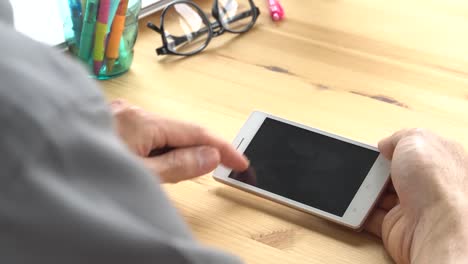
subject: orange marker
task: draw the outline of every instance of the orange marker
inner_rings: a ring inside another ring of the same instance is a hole
[[[125,26],[125,22],[126,14],[128,6],[128,0],[121,0],[118,7],[114,20],[112,24],[111,30],[108,41],[106,52],[107,63],[106,64],[107,68],[107,72],[111,72],[113,68],[115,62],[119,56],[119,49],[121,37]]]

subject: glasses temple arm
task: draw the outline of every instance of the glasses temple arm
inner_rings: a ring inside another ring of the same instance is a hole
[[[185,36],[179,37],[175,36],[171,36],[174,40],[176,46],[177,46],[187,41],[189,39]],[[163,34],[162,30],[151,22],[148,22],[147,25],[147,27],[151,29],[161,35],[163,35]],[[198,35],[202,34],[200,33],[205,33],[206,31],[204,32],[200,32]]]
[[[160,34],[162,34],[161,28],[160,30],[156,25],[155,26],[152,22],[148,22],[147,25],[147,27]]]

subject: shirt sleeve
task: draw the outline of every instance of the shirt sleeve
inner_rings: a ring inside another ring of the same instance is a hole
[[[130,153],[114,132],[107,105],[95,83],[87,78],[86,73],[70,59],[15,32],[8,25],[0,23],[0,111],[0,241],[0,263],[83,263],[92,264],[113,263],[164,263],[179,264],[240,263],[236,257],[205,247],[194,241],[188,229],[159,186],[158,180],[147,171],[136,157]]]

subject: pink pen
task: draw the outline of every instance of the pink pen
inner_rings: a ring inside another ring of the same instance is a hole
[[[284,17],[284,12],[283,8],[280,3],[279,0],[268,0],[270,15],[273,21],[279,21],[283,19]]]

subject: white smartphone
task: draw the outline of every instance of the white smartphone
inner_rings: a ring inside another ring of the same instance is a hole
[[[263,197],[330,220],[356,230],[360,229],[386,185],[390,177],[390,162],[380,154],[377,148],[339,136],[261,112],[253,112],[248,119],[233,142],[237,149],[248,157],[250,161],[250,166],[248,170],[243,172],[235,172],[223,166],[219,166],[214,173],[214,178],[219,181]]]

